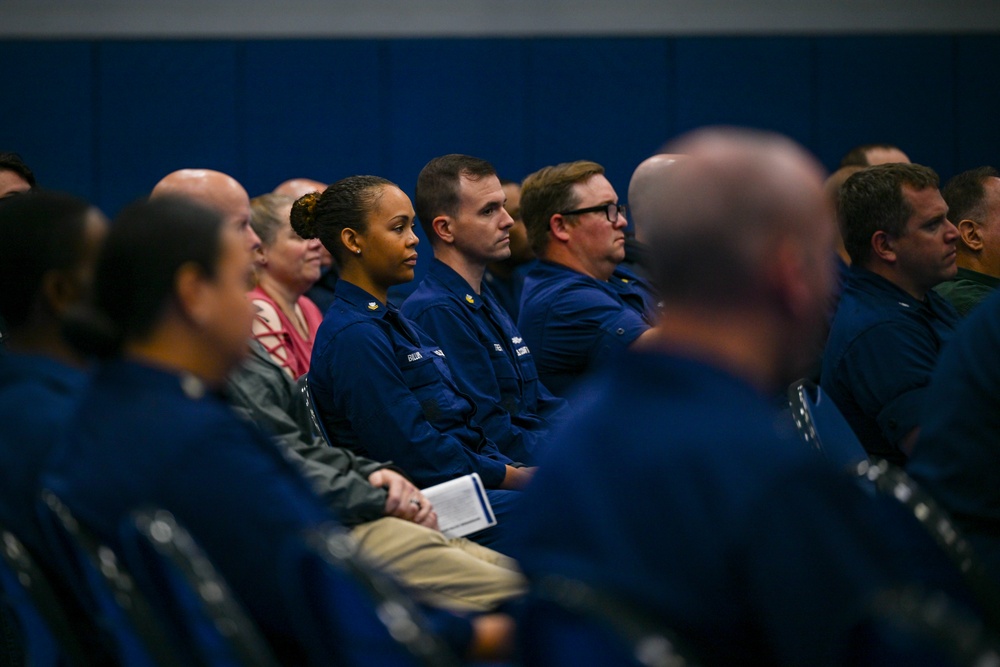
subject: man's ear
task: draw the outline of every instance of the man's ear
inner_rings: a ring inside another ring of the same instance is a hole
[[[209,321],[214,303],[209,297],[209,282],[201,268],[189,261],[180,267],[175,275],[175,291],[178,307],[184,317],[200,327]]]
[[[549,225],[550,231],[555,238],[563,242],[568,241],[570,237],[569,232],[570,224],[566,217],[560,214],[554,214],[549,221]]]
[[[65,311],[83,298],[83,291],[78,278],[72,271],[62,271],[54,270],[48,272],[43,276],[41,289],[46,307],[57,316],[61,316]]]
[[[431,226],[436,235],[444,242],[450,244],[454,243],[455,239],[451,223],[452,223],[450,217],[441,215],[434,218],[431,223]]]
[[[888,263],[895,263],[898,258],[896,250],[896,240],[884,231],[880,230],[872,234],[871,243],[872,250],[875,256]]]
[[[977,251],[981,251],[984,246],[984,242],[981,236],[980,229],[980,225],[974,221],[969,219],[963,219],[956,225],[958,229],[961,241],[966,246],[972,250]]]
[[[796,318],[800,318],[813,307],[816,298],[814,282],[808,279],[809,271],[817,270],[807,259],[803,247],[787,238],[776,241],[772,254],[772,261],[768,262],[764,274],[771,292],[780,303],[783,310]]]

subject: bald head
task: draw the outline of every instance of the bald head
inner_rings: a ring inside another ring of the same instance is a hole
[[[328,185],[315,180],[303,178],[296,178],[285,181],[279,185],[273,190],[273,194],[289,196],[296,200],[307,194],[315,192],[323,193]]]
[[[213,210],[222,216],[225,223],[246,236],[248,247],[254,248],[260,245],[260,240],[250,226],[250,202],[247,192],[240,183],[230,176],[221,172],[205,169],[182,169],[169,174],[157,183],[150,195],[151,199],[164,196],[176,196],[194,201]]]
[[[628,193],[628,200],[633,227],[640,241],[645,241],[641,232],[648,212],[648,206],[660,181],[666,177],[666,171],[685,156],[678,154],[658,154],[648,158],[639,164],[634,171],[629,184]]]
[[[686,156],[682,161],[667,165],[660,164],[640,192],[640,208],[644,216],[642,223],[654,257],[656,274],[665,298],[694,303],[738,303],[757,296],[763,276],[770,268],[776,246],[785,239],[792,239],[820,259],[820,272],[833,246],[834,225],[831,210],[823,190],[823,170],[817,162],[794,142],[778,135],[731,129],[710,129],[688,134],[669,147]]]

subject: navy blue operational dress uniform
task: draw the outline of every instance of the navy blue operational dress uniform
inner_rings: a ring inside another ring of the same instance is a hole
[[[554,262],[539,260],[525,279],[517,327],[534,355],[541,382],[556,395],[565,397],[584,374],[602,364],[636,340],[651,324],[642,311],[622,298],[621,289]]]
[[[401,312],[414,322],[445,350],[453,377],[462,391],[471,397],[476,406],[475,420],[502,452],[512,459],[529,464],[535,463],[548,438],[551,428],[565,411],[565,401],[552,395],[539,380],[532,353],[510,318],[484,282],[480,294],[476,294],[465,279],[445,263],[435,259],[422,283],[403,304]]]
[[[60,496],[77,518],[113,549],[121,549],[119,526],[133,509],[151,504],[169,510],[192,533],[280,654],[297,655],[292,646],[295,632],[284,610],[279,554],[287,540],[297,538],[305,529],[334,519],[311,488],[266,436],[241,419],[221,400],[192,375],[181,375],[129,361],[112,361],[97,371],[63,440],[53,452],[42,482]]]
[[[36,557],[52,565],[38,523],[34,518],[39,490],[39,478],[46,460],[65,427],[87,382],[88,375],[81,370],[44,356],[7,352],[0,348],[0,458],[0,521],[31,549]]]
[[[636,605],[677,633],[707,665],[841,665],[834,650],[848,633],[847,620],[861,617],[876,585],[893,581],[899,554],[882,547],[882,536],[893,531],[873,518],[870,498],[790,434],[790,420],[772,408],[768,397],[740,378],[698,361],[667,355],[629,351],[590,380],[525,495],[525,510],[517,516],[512,551],[531,581],[554,574],[585,582],[597,590]]]
[[[956,311],[944,298],[931,289],[921,302],[890,281],[859,266],[852,266],[835,315],[824,353],[821,380],[822,389],[837,405],[870,455],[881,457],[897,464],[905,463],[906,457],[899,447],[899,441],[919,425],[925,390],[942,349],[951,337],[959,319]]]
[[[379,461],[393,460],[420,488],[472,473],[479,473],[500,524],[519,492],[498,490],[513,460],[501,453],[473,420],[476,410],[474,403],[457,387],[441,348],[391,306],[387,306],[354,284],[340,279],[336,288],[336,297],[317,332],[309,376],[318,412],[332,440],[360,455]],[[499,526],[484,531],[496,537],[475,536],[481,543],[498,548]]]
[[[960,326],[939,361],[921,409],[921,433],[906,469],[951,515],[988,567],[996,580],[1000,581],[1000,352],[1000,293],[996,293],[979,305]]]

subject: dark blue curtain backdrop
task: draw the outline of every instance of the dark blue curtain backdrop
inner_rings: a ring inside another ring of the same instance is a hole
[[[114,215],[124,204],[146,193],[165,173],[181,167],[208,167],[228,172],[245,184],[251,196],[270,190],[285,178],[301,176],[330,181],[352,174],[371,173],[388,177],[411,195],[417,172],[430,157],[461,151],[491,160],[504,177],[518,179],[543,165],[583,158],[601,162],[623,200],[633,166],[680,132],[706,124],[747,125],[784,132],[806,145],[830,168],[855,144],[880,141],[898,144],[916,161],[932,166],[945,178],[970,167],[1000,163],[1000,133],[996,119],[1000,96],[994,72],[1000,59],[1000,36],[887,36],[320,40],[0,41],[0,62],[5,63],[0,106],[0,149],[20,152],[45,186],[78,193]]]

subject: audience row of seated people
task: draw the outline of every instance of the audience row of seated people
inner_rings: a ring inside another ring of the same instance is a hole
[[[35,519],[39,489],[50,488],[110,547],[121,547],[117,527],[130,510],[149,503],[172,511],[204,548],[284,661],[302,662],[300,639],[283,611],[279,550],[307,528],[335,521],[347,527],[367,560],[395,576],[419,602],[468,618],[462,644],[469,656],[506,657],[512,641],[511,607],[533,584],[555,575],[580,580],[650,614],[685,638],[704,664],[847,664],[868,646],[862,628],[880,591],[929,581],[910,532],[843,475],[797,441],[772,397],[811,369],[828,333],[820,380],[870,453],[905,465],[951,509],[1000,578],[1000,551],[987,416],[996,400],[997,298],[982,305],[956,334],[960,316],[933,288],[964,270],[952,292],[980,297],[994,264],[1000,178],[987,168],[958,176],[940,195],[936,174],[888,146],[869,147],[889,164],[852,167],[832,202],[815,159],[785,137],[741,130],[704,130],[682,138],[637,167],[628,191],[638,238],[626,237],[627,211],[598,163],[580,161],[545,167],[518,184],[502,182],[488,161],[460,154],[434,158],[418,175],[413,203],[400,187],[378,176],[351,176],[328,185],[297,179],[253,200],[233,177],[211,170],[185,169],[169,174],[111,224],[93,207],[68,195],[31,191],[0,203],[0,310],[5,332],[0,371],[0,521],[20,536],[54,577],[65,577]],[[445,539],[422,488],[469,473],[480,476],[499,523],[466,539]],[[417,259],[431,266],[418,288],[397,308],[389,289],[412,280]],[[326,437],[313,431],[300,387],[306,380]],[[835,249],[840,238],[852,265],[838,286]],[[964,404],[982,408],[982,421],[959,419]],[[434,258],[418,253],[418,219]],[[936,379],[930,383],[941,351],[953,337]]]

